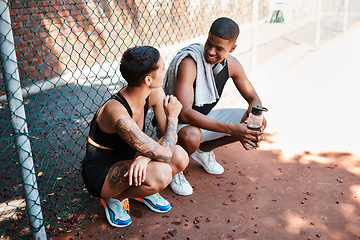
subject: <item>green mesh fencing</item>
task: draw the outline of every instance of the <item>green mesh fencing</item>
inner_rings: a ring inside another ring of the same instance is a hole
[[[108,0],[32,0],[10,1],[0,0],[0,28],[10,24],[10,31],[2,31],[0,35],[1,52],[0,97],[0,172],[0,239],[29,239],[43,228],[48,238],[74,231],[79,218],[91,217],[91,213],[87,211],[96,200],[89,195],[83,184],[80,171],[81,162],[85,154],[85,144],[90,122],[94,113],[102,103],[126,84],[119,72],[119,60],[125,49],[137,45],[151,45],[158,48],[167,63],[182,46],[195,41],[204,42],[212,20],[225,15],[235,20],[240,26],[241,32],[237,49],[234,53],[241,61],[247,70],[254,68],[252,51],[255,45],[259,47],[259,63],[283,51],[286,44],[274,48],[270,51],[261,51],[277,40],[287,38],[291,44],[315,43],[315,28],[304,41],[304,35],[294,37],[295,30],[308,29],[315,24],[317,1],[297,0],[298,6],[272,6],[271,1],[233,0],[208,1],[204,0],[120,0],[116,1]],[[347,29],[359,20],[359,5],[356,0],[342,1],[323,0],[322,24],[327,27],[322,28],[320,34],[326,38],[341,33],[343,25],[339,24],[347,13]],[[258,4],[258,18],[259,42],[253,42],[253,3]],[[151,122],[153,114],[149,113],[146,120],[147,132],[150,136],[156,138]],[[28,186],[33,174],[37,185]],[[34,192],[39,194],[30,201]],[[13,44],[8,38],[11,32]],[[40,207],[40,216],[35,212]],[[34,221],[41,224],[34,227]],[[14,47],[13,52],[7,46]],[[349,5],[346,9],[344,1]],[[8,11],[9,19],[5,18]],[[26,115],[21,115],[22,109]]]

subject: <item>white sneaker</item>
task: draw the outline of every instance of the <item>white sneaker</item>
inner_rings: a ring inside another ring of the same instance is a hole
[[[172,179],[170,186],[173,191],[174,192],[179,195],[187,196],[192,194],[193,193],[193,189],[192,187],[186,179],[182,171],[181,173],[176,174]]]
[[[224,172],[224,168],[216,161],[214,153],[212,151],[208,152],[198,153],[196,150],[191,156],[194,160],[201,164],[206,171],[211,174],[221,174]]]

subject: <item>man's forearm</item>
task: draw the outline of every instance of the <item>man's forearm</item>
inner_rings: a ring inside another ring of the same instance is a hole
[[[251,111],[253,106],[258,105],[262,105],[262,103],[258,96],[256,94],[256,97],[251,100],[248,101],[248,105],[249,104],[248,108],[241,121],[242,122],[243,122],[247,119],[249,114]]]

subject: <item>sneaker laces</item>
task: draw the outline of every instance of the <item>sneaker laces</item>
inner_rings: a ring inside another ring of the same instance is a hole
[[[157,200],[161,200],[162,198],[162,196],[158,193],[151,195]]]
[[[118,205],[118,206],[120,209],[119,213],[121,213],[121,216],[120,217],[124,216],[126,212],[130,212],[129,200],[127,199],[126,199],[122,201],[116,201],[115,204]]]
[[[212,166],[216,164],[217,163],[215,157],[214,153],[212,152],[214,151],[210,151],[209,154],[207,163],[208,165],[212,165]]]
[[[181,173],[176,174],[174,177],[175,182],[178,184],[180,184],[186,182],[185,176],[184,176],[183,172],[179,172]]]

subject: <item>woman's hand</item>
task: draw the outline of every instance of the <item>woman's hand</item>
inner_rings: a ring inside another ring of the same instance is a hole
[[[180,102],[175,96],[171,95],[167,95],[164,99],[164,109],[165,113],[168,118],[176,118],[178,117],[180,113],[182,108],[182,104]]]
[[[146,174],[148,163],[152,160],[149,158],[141,155],[135,158],[135,159],[130,166],[128,171],[125,173],[124,177],[129,177],[129,185],[132,186],[134,182],[134,186],[138,186],[142,184],[145,180],[146,178]]]

